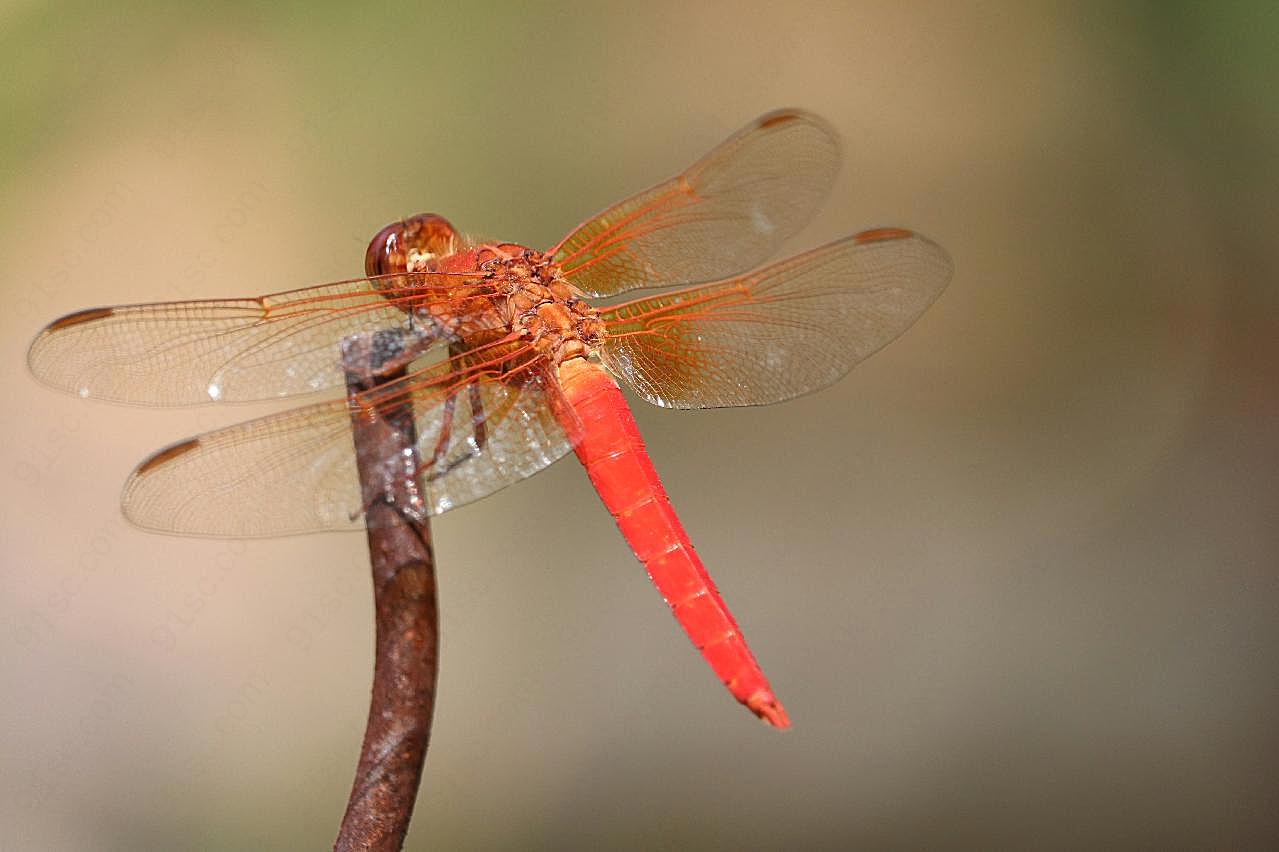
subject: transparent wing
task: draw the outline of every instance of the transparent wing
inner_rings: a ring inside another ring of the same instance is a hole
[[[636,288],[688,284],[719,279],[755,267],[808,222],[827,194],[839,165],[838,140],[832,128],[822,119],[800,110],[783,110],[763,116],[721,144],[684,173],[614,205],[579,226],[550,252],[579,290],[600,297]]]
[[[924,237],[902,229],[889,228],[869,231],[832,243],[740,277],[621,304],[601,312],[608,332],[601,349],[604,364],[650,402],[672,408],[699,408],[766,404],[791,398],[833,383],[856,364],[903,333],[938,296],[951,278],[952,263],[942,248]]]
[[[342,337],[382,329],[400,329],[403,338],[435,336],[437,329],[420,318],[433,313],[424,306],[453,301],[461,290],[472,296],[484,294],[490,286],[474,277],[438,273],[413,273],[332,283],[253,298],[152,303],[88,309],[61,318],[47,325],[32,343],[27,357],[32,371],[44,383],[82,396],[143,405],[184,405],[222,401],[266,400],[343,386],[337,346]]]
[[[410,464],[419,470],[423,514],[436,514],[480,498],[539,471],[566,454],[571,447],[553,413],[555,388],[533,361],[511,372],[482,367],[449,373],[445,365],[385,385],[356,401],[340,400],[306,406],[207,433],[160,450],[137,467],[126,483],[122,499],[125,515],[138,526],[159,531],[216,536],[262,536],[362,528],[364,511],[352,435],[351,415],[378,416],[381,409],[407,402],[413,409],[418,448]]]

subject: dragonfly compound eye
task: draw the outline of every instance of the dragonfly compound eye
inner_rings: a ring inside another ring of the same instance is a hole
[[[365,256],[365,271],[369,277],[408,271],[425,271],[434,259],[454,253],[460,242],[456,231],[447,220],[437,214],[420,214],[398,222],[392,223],[379,231],[370,242]]]

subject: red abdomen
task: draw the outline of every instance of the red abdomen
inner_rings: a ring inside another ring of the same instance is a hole
[[[744,640],[735,621],[694,550],[673,509],[648,456],[631,413],[614,380],[600,368],[578,357],[559,365],[559,385],[578,422],[563,424],[575,441],[576,454],[627,541],[689,637],[733,696],[764,720],[782,729],[790,723]]]

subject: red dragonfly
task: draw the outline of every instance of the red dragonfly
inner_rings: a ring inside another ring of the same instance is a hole
[[[953,267],[943,249],[917,233],[894,227],[865,231],[768,266],[755,268],[809,220],[830,188],[840,160],[836,135],[823,119],[789,109],[762,116],[681,174],[600,212],[544,253],[515,244],[468,241],[440,216],[424,214],[390,225],[373,238],[366,255],[366,277],[249,298],[156,303],[87,309],[45,326],[29,350],[30,368],[43,382],[87,397],[155,406],[270,399],[344,387],[339,341],[380,332],[405,375],[373,389],[208,432],[158,451],[135,468],[123,491],[123,511],[142,528],[190,534],[257,536],[360,527],[364,509],[349,428],[352,414],[375,419],[387,405],[412,406],[418,436],[414,454],[403,463],[413,485],[396,490],[397,509],[419,519],[484,497],[575,452],[625,538],[696,647],[736,700],[779,729],[790,723],[671,507],[614,376],[654,405],[682,409],[775,403],[824,387],[905,331],[947,285]],[[654,287],[676,288],[601,308],[583,300]]]

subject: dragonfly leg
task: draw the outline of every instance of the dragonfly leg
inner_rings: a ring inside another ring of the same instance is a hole
[[[463,463],[483,452],[487,440],[483,402],[479,387],[473,383],[466,388],[471,411],[471,432],[475,441],[466,453],[446,465],[442,465],[451,443],[453,422],[458,394],[456,390],[450,391],[443,404],[440,432],[430,461],[427,466],[432,471],[426,480],[432,481],[446,475]],[[464,352],[458,344],[450,344],[450,362],[455,369],[461,367]]]
[[[433,471],[429,478],[435,478],[440,474],[436,469],[443,460],[448,451],[451,440],[451,433],[457,398],[457,390],[451,390],[443,402],[439,433],[432,456],[426,467]]]
[[[475,441],[476,451],[483,451],[487,440],[483,402],[478,384],[470,384],[468,388],[468,394],[472,415],[472,429]]]

